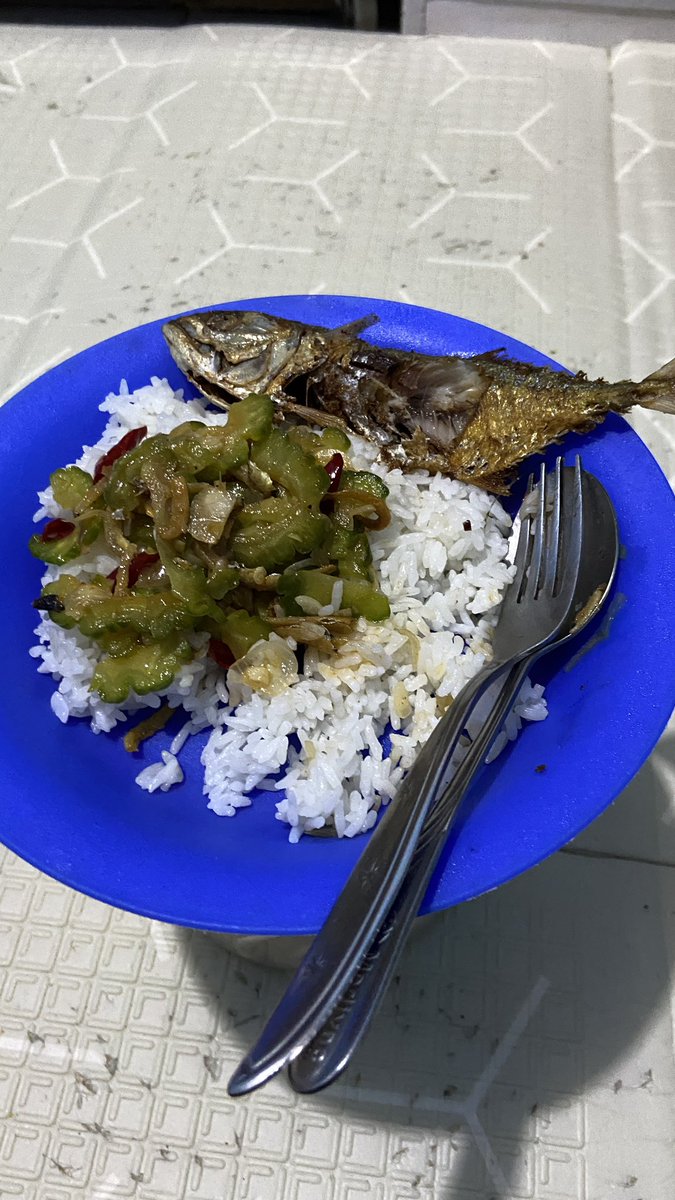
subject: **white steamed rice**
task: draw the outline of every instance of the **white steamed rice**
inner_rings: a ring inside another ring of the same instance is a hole
[[[162,692],[111,706],[88,690],[99,652],[77,630],[65,631],[45,617],[36,630],[38,644],[29,652],[40,661],[38,669],[59,681],[50,701],[55,716],[64,723],[71,717],[88,718],[95,733],[105,733],[140,709],[155,708],[165,701],[184,708],[188,720],[161,759],[142,770],[135,781],[147,791],[166,790],[184,779],[178,756],[187,737],[201,730],[211,730],[201,757],[209,809],[226,817],[251,804],[250,792],[262,784],[280,793],[275,816],[290,826],[290,841],[333,820],[339,836],[353,836],[373,826],[379,805],[387,803],[448,702],[490,656],[491,636],[503,590],[514,573],[507,556],[511,521],[497,500],[484,491],[441,476],[387,470],[374,461],[374,447],[353,437],[352,465],[376,471],[388,485],[392,524],[371,536],[375,568],[391,606],[391,618],[375,625],[360,619],[353,637],[332,659],[306,649],[303,674],[282,693],[268,699],[240,684],[230,697],[226,675],[207,657],[207,635],[194,635],[195,657]],[[99,407],[110,418],[98,444],[85,449],[77,464],[87,470],[128,430],[146,424],[150,437],[190,418],[223,425],[227,414],[211,412],[197,400],[187,402],[164,381],[154,377],[149,385],[130,394],[125,383]],[[518,734],[523,720],[542,720],[547,714],[542,688],[527,682],[493,749],[491,758]],[[108,555],[91,556],[65,568],[70,574],[108,573],[116,564]],[[40,494],[36,521],[61,514],[49,488]],[[385,757],[379,740],[391,725],[391,753]],[[332,612],[340,606],[339,582],[333,594]],[[60,569],[49,567],[42,581],[55,579]]]

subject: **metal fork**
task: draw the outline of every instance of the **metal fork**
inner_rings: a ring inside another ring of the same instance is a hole
[[[315,1092],[334,1082],[348,1065],[369,1026],[396,969],[403,948],[468,787],[481,766],[534,661],[529,657],[507,671],[484,696],[490,707],[467,752],[428,815],[404,882],[359,967],[354,979],[318,1034],[289,1065],[289,1079],[296,1092]],[[583,472],[584,501],[583,559],[573,605],[560,635],[542,651],[559,648],[577,636],[608,597],[618,561],[618,530],[612,502],[597,479]],[[593,596],[596,606],[587,602]]]
[[[581,463],[577,457],[571,485],[562,487],[562,458],[558,458],[550,476],[542,465],[537,489],[532,476],[528,485],[515,560],[516,574],[506,593],[494,635],[492,660],[467,684],[423,747],[367,844],[328,917],[257,1042],[232,1077],[227,1088],[231,1095],[243,1094],[260,1086],[295,1058],[316,1035],[347,990],[399,890],[412,859],[426,817],[448,771],[448,747],[463,730],[469,711],[493,678],[554,640],[566,619],[574,599],[581,558],[582,508]]]

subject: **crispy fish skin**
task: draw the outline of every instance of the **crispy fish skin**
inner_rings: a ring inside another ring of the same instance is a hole
[[[519,463],[571,432],[588,432],[611,411],[623,413],[636,404],[675,414],[675,360],[639,384],[624,380],[614,384],[512,361],[500,351],[474,356],[429,356],[403,350],[375,347],[356,335],[378,319],[372,316],[333,330],[258,313],[216,310],[170,321],[163,331],[178,366],[211,401],[223,407],[253,391],[266,391],[278,401],[281,415],[291,414],[312,422],[342,425],[378,444],[382,459],[405,470],[423,469],[443,473],[498,493],[505,493]]]
[[[587,433],[611,412],[624,413],[636,405],[675,414],[675,367],[672,363],[642,382],[621,381],[611,385],[602,380],[591,380],[582,374],[572,376],[544,368],[536,368],[495,357],[479,359],[481,372],[488,385],[475,414],[448,451],[446,468],[451,475],[497,493],[506,492],[515,467],[526,458],[561,440],[567,433]]]

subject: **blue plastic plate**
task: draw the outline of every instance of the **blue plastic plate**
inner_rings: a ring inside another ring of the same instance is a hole
[[[220,818],[207,810],[199,761],[202,739],[193,739],[182,755],[186,781],[168,793],[149,795],[136,788],[133,777],[170,741],[171,732],[158,736],[140,757],[126,754],[119,734],[94,736],[84,720],[61,725],[50,711],[51,678],[39,675],[28,652],[37,618],[30,602],[38,592],[40,567],[27,552],[37,489],[45,485],[51,470],[76,458],[83,444],[96,441],[105,422],[97,404],[125,378],[134,389],[156,374],[181,387],[185,383],[165,344],[160,320],[114,337],[66,361],[23,390],[0,410],[0,561],[5,572],[0,594],[4,686],[0,692],[0,840],[17,854],[69,886],[117,906],[169,922],[220,931],[290,935],[317,931],[362,849],[363,840],[340,841],[306,838],[290,846],[286,827],[274,819],[274,796],[265,792],[235,818]],[[623,420],[612,416],[596,434],[565,443],[570,455],[581,448],[585,466],[602,480],[616,505],[625,552],[615,590],[624,600],[608,636],[571,667],[544,661],[537,677],[548,681],[549,719],[526,728],[519,739],[479,780],[427,895],[424,912],[447,907],[491,889],[535,864],[569,841],[613,801],[645,761],[669,718],[675,699],[675,497],[651,454]],[[349,297],[297,296],[245,300],[225,307],[253,309],[333,326],[376,311],[381,321],[366,335],[377,343],[433,353],[475,353],[503,346],[510,355],[537,364],[551,363],[537,352],[490,329],[440,312],[395,303]]]

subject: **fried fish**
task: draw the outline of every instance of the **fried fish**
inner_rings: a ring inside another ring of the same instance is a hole
[[[333,330],[256,312],[216,310],[169,321],[162,330],[175,360],[195,386],[216,405],[226,407],[253,392],[267,392],[278,402],[280,413],[316,424],[337,425],[364,437],[379,447],[381,459],[404,470],[425,469],[446,474],[496,493],[506,493],[521,461],[572,432],[587,432],[612,412],[625,413],[635,405],[675,414],[675,359],[641,382],[608,382],[515,361],[499,350],[467,357],[453,355],[435,356],[371,345],[358,335],[378,319],[374,315]]]

